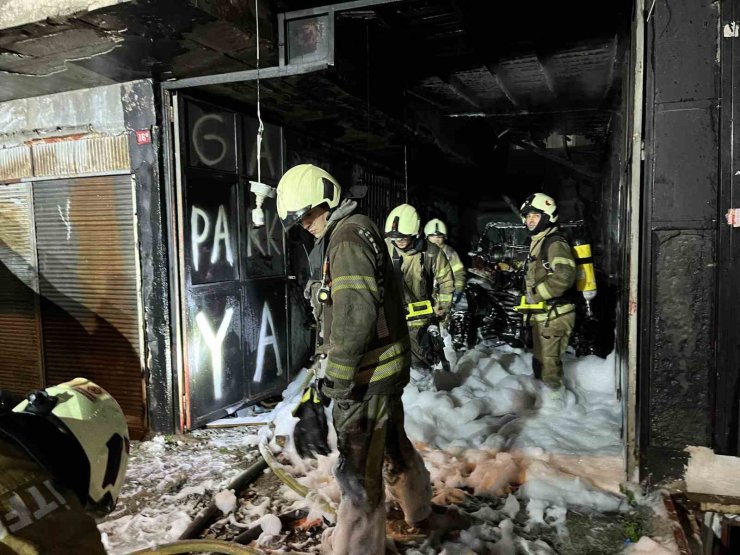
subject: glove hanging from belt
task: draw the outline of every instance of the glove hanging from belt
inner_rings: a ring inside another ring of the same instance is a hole
[[[426,363],[433,367],[442,362],[444,371],[450,371],[450,366],[449,362],[446,358],[444,351],[444,342],[441,335],[439,327],[436,322],[426,327],[421,328],[418,333],[417,340],[419,344],[422,355]]]
[[[293,441],[297,452],[301,458],[315,458],[315,454],[327,455],[331,452],[328,443],[328,424],[324,408],[329,405],[330,399],[320,392],[320,380],[314,380],[304,391],[298,404],[292,414],[299,419],[295,426],[293,433]]]

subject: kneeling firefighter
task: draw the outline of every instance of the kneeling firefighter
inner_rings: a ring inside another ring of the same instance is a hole
[[[455,285],[453,271],[447,258],[439,247],[420,236],[420,218],[415,208],[408,204],[402,204],[393,209],[389,214],[385,223],[385,236],[397,281],[402,284],[412,351],[415,364],[426,366],[440,360],[444,362],[443,353],[433,347],[442,343],[437,322],[443,321],[452,302]]]
[[[410,375],[409,339],[402,309],[401,291],[394,277],[392,264],[377,226],[366,216],[355,213],[356,202],[349,199],[342,200],[339,184],[328,172],[309,164],[301,164],[284,173],[277,188],[277,210],[285,229],[297,223],[315,237],[312,268],[314,280],[308,287],[318,326],[317,356],[323,357],[316,382],[304,396],[295,414],[300,418],[293,436],[296,447],[302,456],[313,456],[312,451],[328,452],[325,429],[306,446],[301,433],[307,431],[301,421],[304,414],[314,421],[315,406],[326,396],[334,401],[332,416],[337,435],[339,458],[334,470],[342,494],[335,527],[324,531],[322,553],[376,555],[385,553],[385,525],[384,480],[403,510],[407,523],[417,526],[425,525],[431,512],[431,488],[428,473],[421,458],[406,435],[401,395]]]
[[[0,554],[106,554],[99,531],[91,515],[99,516],[113,510],[124,480],[128,460],[129,436],[125,418],[118,404],[106,391],[87,379],[78,378],[68,382],[31,393],[22,402],[7,391],[0,391]]]
[[[559,394],[563,378],[562,356],[566,351],[575,322],[575,306],[569,292],[576,280],[576,264],[568,241],[555,225],[558,220],[557,205],[551,197],[542,193],[537,193],[527,198],[520,208],[521,216],[531,236],[531,240],[525,278],[525,292],[520,305],[514,309],[524,314],[532,328],[533,348],[533,368],[535,376],[553,390],[553,398]]]

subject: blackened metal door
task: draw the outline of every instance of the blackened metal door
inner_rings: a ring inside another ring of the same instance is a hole
[[[255,198],[249,191],[249,178],[256,179],[256,121],[241,114],[190,98],[175,96],[177,104],[179,161],[178,208],[180,215],[180,257],[182,284],[182,305],[184,367],[183,388],[184,428],[192,429],[225,415],[245,401],[255,401],[283,390],[288,379],[286,276],[284,235],[277,217],[273,198],[264,203],[266,226],[255,229],[250,217]],[[262,181],[275,186],[283,171],[282,130],[269,124],[262,140]]]

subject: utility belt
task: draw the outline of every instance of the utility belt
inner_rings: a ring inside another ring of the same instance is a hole
[[[423,300],[409,303],[405,306],[406,312],[406,320],[409,322],[417,320],[427,319],[429,317],[435,315],[431,300]]]
[[[520,304],[514,307],[513,310],[523,315],[528,323],[532,320],[539,322],[548,322],[552,319],[569,313],[575,311],[575,306],[569,297],[560,297],[536,303],[527,303],[526,296],[522,295],[520,300]]]

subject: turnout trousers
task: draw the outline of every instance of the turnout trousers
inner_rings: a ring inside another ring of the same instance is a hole
[[[549,387],[556,389],[562,385],[563,373],[562,356],[566,351],[575,322],[575,310],[546,320],[537,320],[533,318],[531,322],[533,345],[533,370],[536,378],[541,380]]]
[[[363,401],[334,401],[333,418],[337,436],[339,456],[334,472],[340,486],[341,498],[335,528],[325,531],[322,551],[326,554],[339,555],[381,555],[385,553],[386,538],[385,491],[384,480],[393,499],[397,501],[404,513],[406,522],[413,525],[427,518],[431,512],[431,489],[429,475],[421,457],[405,434],[403,406],[400,395],[374,395]]]

